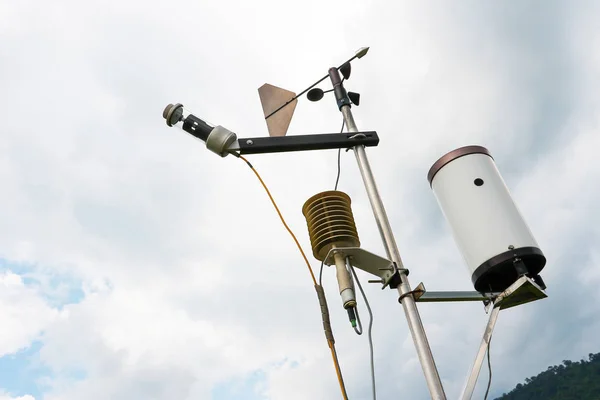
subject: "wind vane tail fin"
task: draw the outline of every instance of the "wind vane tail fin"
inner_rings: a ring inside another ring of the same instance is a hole
[[[290,100],[297,95],[293,92],[269,84],[265,84],[258,89],[259,95],[270,136],[285,136],[287,132],[297,104],[297,99]],[[269,115],[289,101],[289,103],[274,114]]]

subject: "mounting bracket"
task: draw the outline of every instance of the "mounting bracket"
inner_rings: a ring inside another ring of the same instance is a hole
[[[344,258],[348,258],[352,266],[379,277],[381,280],[369,281],[371,283],[383,283],[382,290],[389,286],[394,289],[399,283],[399,271],[408,275],[409,270],[398,268],[396,264],[390,260],[369,252],[359,247],[337,247],[331,249],[325,258],[324,262],[327,266],[335,263],[333,256],[336,254],[342,254]]]
[[[375,131],[367,131],[363,132],[351,132],[341,133],[317,134],[268,137],[239,138],[228,147],[229,152],[237,151],[241,154],[255,154],[285,152],[350,148],[359,145],[370,147],[377,146],[379,142],[379,137]]]

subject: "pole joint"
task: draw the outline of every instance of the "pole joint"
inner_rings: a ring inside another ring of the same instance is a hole
[[[351,101],[344,87],[337,68],[333,67],[329,69],[329,75],[331,79],[333,86],[334,93],[338,107],[341,110],[343,106],[351,106]]]

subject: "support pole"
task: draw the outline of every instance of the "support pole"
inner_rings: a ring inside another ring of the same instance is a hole
[[[446,398],[443,388],[418,310],[414,299],[411,295],[407,295],[411,290],[407,276],[402,270],[404,269],[391,227],[374,179],[365,150],[364,146],[358,145],[353,148],[361,174],[386,251],[388,257],[401,269],[399,273],[401,281],[397,288],[400,295],[405,295],[402,304],[407,321],[432,399],[437,400],[445,400]],[[330,68],[329,74],[335,93],[337,102],[349,132],[358,132],[350,107],[350,102],[342,85],[339,73],[336,68]]]
[[[416,301],[421,303],[436,302],[490,302],[500,293],[482,293],[475,291],[425,291]]]
[[[500,310],[499,305],[495,304],[493,307],[489,317],[488,323],[485,330],[481,344],[474,362],[472,366],[470,374],[468,377],[460,397],[461,400],[470,400],[474,392],[483,361],[488,348],[488,345],[491,339],[492,333],[496,323]]]

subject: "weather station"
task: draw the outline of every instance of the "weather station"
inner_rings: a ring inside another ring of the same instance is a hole
[[[397,291],[423,372],[432,399],[447,399],[416,303],[481,301],[489,317],[480,345],[460,396],[464,400],[472,398],[479,375],[500,311],[547,297],[545,284],[539,274],[545,265],[546,259],[513,200],[490,153],[485,147],[474,145],[458,148],[442,156],[430,168],[427,178],[471,275],[474,291],[428,291],[422,282],[413,289],[408,281],[409,269],[404,265],[368,160],[366,148],[379,145],[379,137],[375,131],[360,131],[354,120],[351,107],[360,105],[360,94],[345,90],[344,82],[350,78],[352,62],[365,56],[370,48],[364,46],[340,66],[330,68],[325,76],[298,94],[265,83],[258,91],[269,133],[268,137],[241,137],[220,125],[215,126],[194,115],[181,104],[169,104],[162,113],[168,126],[176,126],[205,142],[207,149],[223,157],[231,155],[245,161],[263,185],[282,222],[294,240],[309,269],[321,308],[324,331],[332,356],[343,398],[348,399],[336,353],[332,327],[329,321],[329,310],[321,282],[316,279],[309,262],[295,235],[287,225],[266,185],[252,165],[243,156],[248,154],[343,149],[354,152],[369,201],[386,251],[386,255],[377,255],[362,248],[352,211],[350,197],[338,189],[317,193],[305,202],[302,212],[306,219],[313,256],[324,265],[335,267],[342,304],[356,332],[362,335],[362,325],[357,308],[356,287],[360,291],[370,316],[368,333],[371,359],[372,397],[376,398],[372,336],[372,312],[354,269],[358,268],[374,276],[369,282]],[[329,92],[333,93],[338,110],[342,115],[346,132],[286,136],[298,99],[305,94],[309,101],[319,101]],[[315,87],[328,78],[332,89],[325,90]]]

